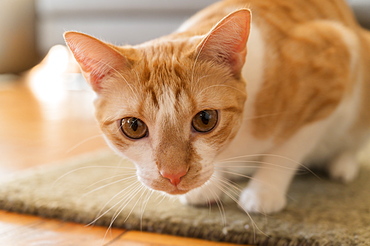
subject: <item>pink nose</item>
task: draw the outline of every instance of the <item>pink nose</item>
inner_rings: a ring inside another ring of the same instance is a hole
[[[175,173],[160,172],[162,176],[170,181],[170,183],[174,185],[175,186],[177,186],[180,182],[182,177],[186,175],[187,173],[187,171],[182,171],[178,173],[173,174]]]

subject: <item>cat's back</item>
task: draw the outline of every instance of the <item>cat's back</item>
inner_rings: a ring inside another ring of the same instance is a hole
[[[262,0],[225,0],[216,3],[205,9],[199,12],[181,26],[178,31],[185,31],[196,32],[203,35],[208,29],[214,25],[222,18],[234,10],[241,8],[250,8],[253,15],[253,22],[262,25],[274,32],[274,35],[280,33],[281,35],[286,34],[295,26],[307,22],[318,20],[330,20],[340,22],[347,26],[356,27],[357,23],[347,4],[344,0]]]
[[[246,69],[245,76],[249,85],[257,87],[256,95],[248,95],[255,98],[252,115],[272,115],[254,120],[253,132],[256,137],[263,139],[270,136],[275,135],[279,138],[286,139],[307,124],[324,119],[333,113],[346,97],[355,98],[354,93],[358,84],[361,62],[368,53],[362,51],[365,41],[363,33],[347,3],[343,0],[223,0],[199,12],[181,26],[178,32],[200,35],[204,34],[221,19],[232,11],[242,8],[250,8],[252,12],[252,37],[257,28],[263,40],[263,48],[264,54],[254,54],[254,57],[263,56],[262,66],[258,69],[263,71],[263,78],[258,81],[248,80],[248,73],[256,73],[255,69]],[[253,40],[248,45],[247,61],[253,60]]]

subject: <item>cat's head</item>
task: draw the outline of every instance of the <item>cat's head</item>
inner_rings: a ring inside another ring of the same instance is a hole
[[[250,10],[243,9],[235,12],[224,18],[206,34],[192,37],[181,34],[152,41],[136,46],[117,47],[81,33],[67,31],[65,38],[67,43],[81,67],[83,74],[97,94],[96,107],[96,114],[102,130],[110,146],[133,161],[136,166],[139,180],[148,187],[171,194],[183,194],[204,184],[213,174],[213,162],[215,158],[236,134],[240,127],[244,105],[246,98],[245,83],[240,73],[245,61],[246,47],[250,26]]]

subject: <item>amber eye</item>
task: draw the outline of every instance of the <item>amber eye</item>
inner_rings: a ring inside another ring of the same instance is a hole
[[[140,139],[148,135],[148,129],[146,124],[141,120],[137,118],[133,117],[126,117],[128,118],[123,118],[120,122],[120,128],[123,134],[129,138],[134,139]]]
[[[216,124],[217,126],[218,118],[218,114],[217,110],[203,110],[205,111],[200,111],[200,112],[196,114],[192,120],[192,125],[194,129],[195,130],[203,133],[208,132],[215,128]]]

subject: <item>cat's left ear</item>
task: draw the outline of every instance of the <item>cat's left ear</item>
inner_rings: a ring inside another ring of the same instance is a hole
[[[246,46],[250,31],[251,19],[251,11],[248,9],[240,9],[230,14],[217,23],[197,47],[197,51],[200,59],[210,60],[230,67],[234,75],[239,75],[245,62],[246,56]]]

